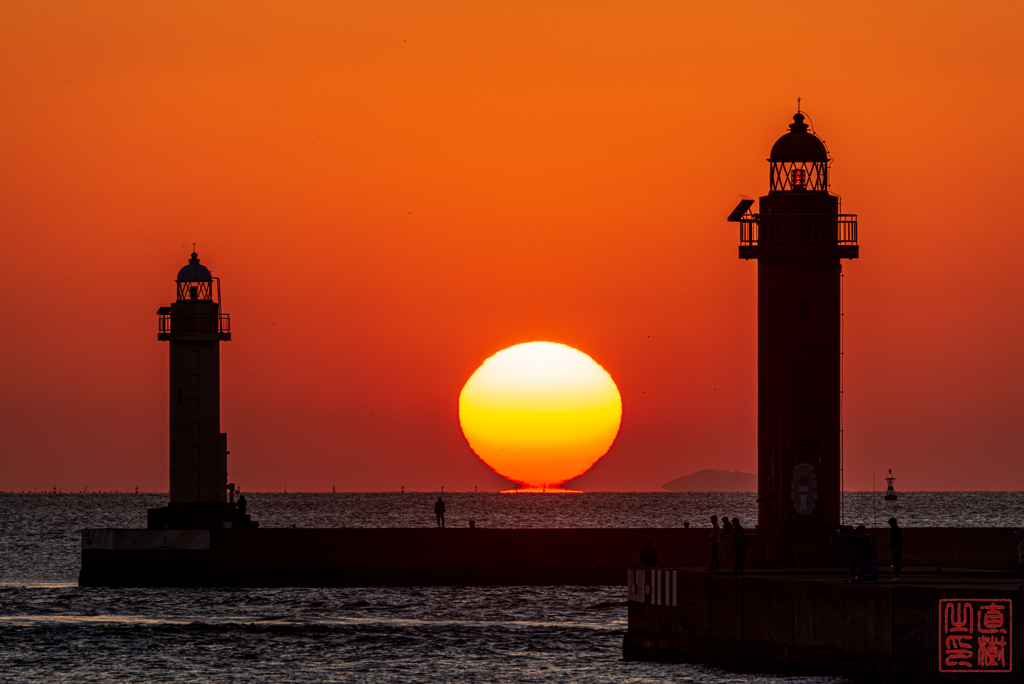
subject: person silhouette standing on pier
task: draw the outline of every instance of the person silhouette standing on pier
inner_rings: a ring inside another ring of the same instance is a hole
[[[446,504],[439,495],[434,505],[434,509],[438,528],[445,528],[445,514]]]
[[[641,549],[640,556],[641,562],[646,569],[654,568],[657,564],[659,555],[653,544],[652,540],[648,538],[646,545]]]
[[[727,515],[721,518],[722,522],[722,530],[721,534],[725,535],[729,535],[733,533],[733,527]]]
[[[891,517],[888,521],[890,528],[889,547],[892,559],[894,573],[894,577],[892,581],[900,582],[901,574],[901,558],[903,551],[903,533],[895,518]]]
[[[734,556],[733,569],[733,574],[744,574],[745,553],[749,544],[747,537],[738,517],[732,518]]]
[[[866,529],[864,525],[859,525],[856,529],[853,537],[850,542],[853,551],[851,565],[851,577],[856,578],[860,572],[861,566],[861,562],[870,560],[872,555],[872,549],[870,540],[866,535]]]
[[[719,526],[717,515],[711,515],[712,531],[709,540],[711,543],[711,553],[709,571],[717,572],[719,568],[719,552],[721,532]]]

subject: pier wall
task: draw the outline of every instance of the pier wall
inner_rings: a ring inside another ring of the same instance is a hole
[[[707,567],[709,560],[708,528],[496,529],[475,528],[354,528],[320,529],[262,528],[194,530],[83,530],[81,585],[158,586],[306,586],[542,584],[623,585],[627,568],[636,567],[640,548],[651,538],[660,553],[659,567]],[[1016,570],[1016,537],[1007,529],[907,529],[907,548],[917,555],[904,555],[904,567],[953,567]],[[752,544],[747,555],[747,568],[769,567],[769,551],[777,561],[789,553],[799,567],[821,567],[825,558],[835,568],[849,563],[848,537],[821,538],[815,543],[772,540],[749,534]],[[731,540],[727,535],[722,544],[723,570],[731,566]],[[877,530],[876,543],[882,546],[882,565],[888,560],[886,530]]]
[[[609,585],[624,584],[625,569],[637,565],[639,551],[648,538],[656,541],[663,563],[694,566],[706,563],[708,529],[561,529],[377,528],[287,529],[261,528],[257,529],[167,530],[84,530],[80,585],[127,586],[342,586],[399,585]],[[170,546],[170,535],[194,535],[201,531],[207,542],[191,540],[191,550]]]
[[[981,579],[962,574],[940,579],[923,573],[910,583],[869,582],[847,583],[840,573],[735,575],[681,570],[630,570],[629,575],[628,630],[622,649],[626,660],[709,663],[738,671],[776,672],[786,674],[842,675],[860,679],[900,682],[986,681],[996,683],[1020,681],[1020,672],[940,673],[939,602],[943,598],[1020,599],[1024,592],[1015,589],[1017,581],[1011,577]],[[1012,654],[1016,660],[1024,656],[1024,627],[1012,633]]]

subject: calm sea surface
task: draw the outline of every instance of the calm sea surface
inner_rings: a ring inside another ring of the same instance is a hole
[[[626,628],[625,587],[476,587],[317,589],[108,589],[76,587],[81,529],[85,527],[145,527],[145,509],[166,503],[166,494],[0,494],[0,682],[85,682],[117,680],[128,682],[388,682],[692,682],[697,683],[832,682],[828,679],[790,679],[733,674],[699,666],[626,663],[621,660],[621,641]],[[449,526],[544,527],[706,526],[711,513],[753,521],[755,507],[753,494],[641,493],[593,493],[574,495],[446,493]],[[432,526],[434,493],[334,494],[247,494],[253,516],[266,527]],[[847,493],[846,521],[870,524],[895,514],[904,526],[1018,526],[1024,523],[1024,493],[910,493],[902,493],[896,509],[870,493]]]

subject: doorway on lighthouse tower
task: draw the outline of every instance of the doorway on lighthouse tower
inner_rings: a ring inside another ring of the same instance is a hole
[[[805,462],[797,464],[792,470],[791,487],[791,498],[794,511],[799,515],[803,516],[810,515],[815,510],[817,502],[817,475],[815,467],[809,463]],[[811,457],[811,451],[799,452],[801,457]]]
[[[806,437],[790,442],[788,452],[789,497],[792,511],[787,515],[798,525],[807,525],[819,506],[819,489],[821,446],[817,440]]]

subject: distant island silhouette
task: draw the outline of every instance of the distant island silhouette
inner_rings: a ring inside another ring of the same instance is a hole
[[[677,478],[663,485],[663,489],[671,491],[729,492],[752,492],[757,491],[757,478],[756,474],[737,471],[731,471],[711,469],[703,469],[691,474]]]

